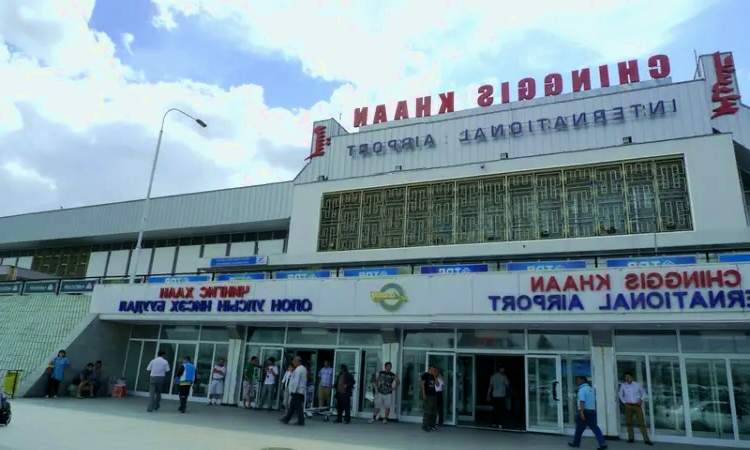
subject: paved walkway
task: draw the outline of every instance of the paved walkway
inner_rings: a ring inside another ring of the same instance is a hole
[[[0,429],[0,450],[66,450],[96,447],[111,450],[142,448],[164,450],[205,450],[211,448],[246,450],[453,450],[466,448],[469,442],[474,450],[509,450],[513,449],[542,450],[567,449],[567,437],[466,429],[447,427],[436,433],[424,434],[416,424],[367,424],[361,419],[348,425],[325,423],[318,417],[308,420],[306,427],[286,426],[277,421],[278,413],[248,411],[232,407],[210,406],[200,403],[189,403],[187,414],[178,414],[176,402],[164,401],[160,412],[146,413],[146,398],[79,400],[66,398],[53,400],[35,399],[13,400],[13,419],[11,425]],[[644,450],[649,447],[616,441],[609,444],[611,450]],[[661,445],[656,448],[663,450],[706,450],[710,447]],[[595,450],[596,442],[587,438],[581,448]]]

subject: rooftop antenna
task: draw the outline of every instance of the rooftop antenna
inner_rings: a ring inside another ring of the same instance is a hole
[[[699,58],[698,54],[696,49],[694,49],[694,55],[696,67],[694,75],[694,79],[702,78],[703,76],[701,70]]]
[[[343,120],[342,119],[342,113],[339,113],[339,121]]]

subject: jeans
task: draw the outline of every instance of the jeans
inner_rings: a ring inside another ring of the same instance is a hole
[[[257,404],[257,408],[262,408],[266,406],[266,400],[268,400],[268,409],[272,409],[274,405],[275,395],[275,385],[271,384],[264,384],[261,388],[260,398]]]
[[[425,429],[436,426],[437,409],[436,406],[436,396],[427,396],[423,403],[423,421],[422,428]]]
[[[337,406],[337,422],[341,422],[343,417],[345,422],[348,423],[351,421],[351,396],[344,394],[336,394]]]
[[[288,423],[292,417],[296,413],[297,415],[297,425],[304,425],[305,420],[304,413],[304,401],[305,397],[304,394],[293,393],[291,396],[291,401],[286,413],[281,420],[283,422]]]
[[[160,406],[162,391],[164,384],[165,377],[161,376],[151,376],[149,384],[149,402],[148,411],[158,410]]]
[[[602,447],[606,445],[602,432],[597,423],[597,415],[596,410],[584,410],[584,419],[580,418],[580,414],[576,414],[576,427],[572,445],[576,447],[580,446],[582,434],[586,429],[587,427],[591,429],[595,436],[598,442],[600,447]]]
[[[179,411],[184,413],[186,410],[187,402],[190,392],[191,385],[179,385],[178,387],[179,403],[180,401]]]

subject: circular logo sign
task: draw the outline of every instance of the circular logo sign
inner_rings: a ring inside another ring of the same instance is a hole
[[[388,283],[381,288],[380,291],[371,292],[371,298],[375,303],[379,303],[384,310],[392,313],[400,310],[408,300],[404,290],[399,284],[393,283]]]

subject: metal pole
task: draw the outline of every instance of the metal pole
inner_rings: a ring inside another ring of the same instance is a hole
[[[138,229],[138,236],[136,245],[135,260],[129,279],[129,284],[133,284],[137,273],[138,265],[142,247],[142,242],[150,204],[150,199],[160,150],[166,117],[170,112],[174,111],[178,112],[194,121],[205,129],[207,127],[206,123],[177,108],[171,108],[165,112],[163,116],[153,160],[150,177],[146,197],[143,206],[142,217]]]
[[[133,284],[136,276],[139,263],[140,256],[142,249],[142,241],[148,214],[152,189],[162,140],[163,132],[163,124],[160,130],[151,170],[150,178],[145,199],[144,201],[141,220],[139,226],[138,235],[135,252],[135,259],[133,269],[130,274],[129,284]]]

